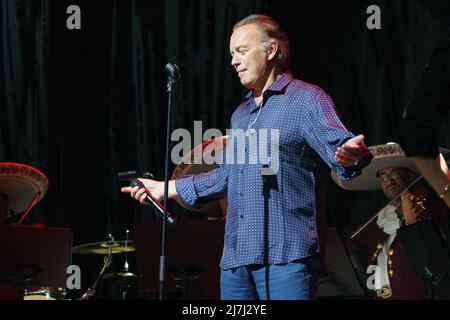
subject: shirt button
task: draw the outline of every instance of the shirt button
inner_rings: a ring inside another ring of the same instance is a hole
[[[243,192],[240,192],[239,195],[242,196],[243,196]]]
[[[244,170],[241,170],[240,173],[243,174],[244,174]]]
[[[242,213],[240,216],[240,219],[243,219],[244,217],[244,215]]]

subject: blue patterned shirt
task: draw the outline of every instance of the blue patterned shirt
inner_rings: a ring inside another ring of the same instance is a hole
[[[176,180],[176,190],[187,205],[194,207],[200,207],[208,202],[228,196],[228,202],[223,253],[220,266],[224,269],[253,264],[275,264],[291,262],[311,255],[319,251],[319,212],[324,210],[324,194],[321,190],[321,185],[329,176],[329,165],[342,179],[346,180],[360,174],[361,168],[371,160],[370,154],[366,156],[356,166],[347,168],[338,165],[334,159],[334,154],[337,148],[354,135],[345,128],[336,114],[332,100],[321,88],[293,78],[290,72],[285,72],[264,92],[261,109],[256,105],[251,91],[247,95],[245,101],[238,106],[231,118],[231,128],[248,132],[249,127],[256,129],[279,129],[279,168],[275,175],[261,175],[262,165],[251,161],[249,156],[243,164],[236,160],[234,164],[226,163],[209,172],[181,177]],[[241,146],[232,134],[229,139],[226,150],[227,154],[239,146],[245,147],[245,152],[249,153],[249,141],[248,136]],[[268,149],[274,140],[268,139]]]

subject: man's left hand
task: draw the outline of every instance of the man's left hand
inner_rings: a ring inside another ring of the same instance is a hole
[[[364,135],[360,134],[360,135],[354,137],[348,140],[342,145],[338,147],[334,158],[341,166],[346,167],[350,167],[358,164],[364,154],[368,150],[364,143]]]

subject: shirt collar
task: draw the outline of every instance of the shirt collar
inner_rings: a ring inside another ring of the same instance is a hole
[[[277,78],[269,87],[266,91],[267,92],[273,94],[279,93],[283,92],[286,87],[293,79],[292,73],[289,69],[277,77]],[[245,99],[247,103],[251,102],[249,100],[253,98],[253,91],[251,90],[246,94]]]

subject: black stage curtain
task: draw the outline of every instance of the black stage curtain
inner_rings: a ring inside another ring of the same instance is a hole
[[[275,18],[289,34],[292,47],[292,71],[296,77],[321,86],[330,94],[345,125],[355,133],[365,133],[368,146],[396,140],[398,123],[414,92],[421,70],[428,60],[450,13],[447,1],[371,0],[336,1],[208,0],[183,1],[107,0],[0,0],[0,160],[25,163],[43,171],[50,179],[50,188],[46,196],[33,211],[31,218],[44,219],[48,226],[69,226],[74,233],[74,244],[104,240],[108,232],[121,239],[136,220],[153,217],[152,209],[141,207],[119,191],[121,185],[116,179],[116,172],[135,169],[152,171],[157,179],[164,179],[164,152],[166,128],[166,79],[164,67],[169,60],[181,67],[182,77],[176,88],[173,122],[173,128],[185,128],[192,132],[194,121],[203,121],[203,129],[217,128],[225,133],[231,114],[245,93],[230,65],[229,38],[233,23],[251,13],[265,13]],[[385,201],[379,192],[348,192],[330,184],[327,206],[327,217],[329,226],[347,226],[361,221],[374,213]],[[369,30],[366,26],[366,8],[373,3],[381,7],[381,30]],[[66,29],[67,7],[74,4],[81,8],[81,30]],[[191,213],[172,204],[171,209],[181,218],[202,218],[198,213]],[[441,145],[449,147],[448,125],[445,126]]]

